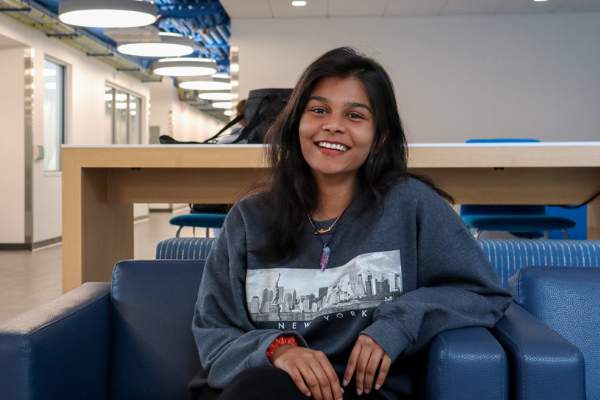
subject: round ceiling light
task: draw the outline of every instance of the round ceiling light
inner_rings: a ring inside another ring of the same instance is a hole
[[[159,41],[147,42],[125,43],[119,44],[117,48],[118,51],[125,54],[142,57],[176,57],[191,54],[194,50],[194,42],[193,40],[178,34],[162,32],[161,31]]]
[[[184,81],[179,84],[180,87],[184,89],[197,90],[231,90],[232,86],[231,84],[226,82],[210,81]]]
[[[159,75],[174,76],[196,76],[211,75],[215,73],[217,69],[215,60],[211,59],[195,58],[168,58],[159,60],[153,64],[155,73]]]
[[[229,109],[233,107],[233,103],[231,102],[216,102],[211,105],[215,108]]]
[[[208,92],[204,93],[201,93],[197,96],[201,99],[206,100],[214,100],[223,101],[227,100],[228,101],[233,99],[234,98],[233,94],[229,93],[219,92]]]
[[[59,20],[70,25],[89,27],[110,28],[118,28],[144,26],[154,23],[157,19],[157,5],[143,1],[129,0],[67,0],[59,3]]]

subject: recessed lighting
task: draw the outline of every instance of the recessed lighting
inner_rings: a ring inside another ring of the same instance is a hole
[[[305,1],[292,1],[292,6],[300,7],[305,6],[306,6],[307,2]]]
[[[548,0],[546,0],[533,0],[536,2],[544,2]]]
[[[234,113],[233,112],[232,110],[226,110],[225,112],[224,110],[224,115],[229,116],[230,116]]]

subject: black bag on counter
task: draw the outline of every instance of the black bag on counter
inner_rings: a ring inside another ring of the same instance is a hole
[[[202,143],[216,143],[219,136],[233,125],[243,118],[244,120],[244,128],[236,140],[230,143],[235,144],[247,143],[256,144],[263,143],[266,134],[269,128],[279,114],[284,108],[290,99],[293,89],[259,89],[250,91],[245,106],[244,114],[233,120],[218,133]]]
[[[250,91],[245,105],[244,118],[244,127],[241,134],[233,143],[263,143],[266,133],[279,114],[286,106],[291,96],[293,89],[261,89]]]

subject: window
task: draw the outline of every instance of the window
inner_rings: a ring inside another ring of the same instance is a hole
[[[142,142],[141,133],[141,111],[142,101],[141,97],[135,95],[114,87],[107,85],[105,87],[105,130],[108,137],[110,137],[113,144],[139,144]]]
[[[44,82],[44,166],[46,171],[61,171],[61,145],[65,142],[64,111],[64,95],[65,67],[51,61],[45,60],[43,72]]]

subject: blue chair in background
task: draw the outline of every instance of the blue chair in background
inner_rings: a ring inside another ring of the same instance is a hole
[[[179,215],[170,219],[170,224],[177,226],[176,237],[179,237],[183,227],[192,227],[194,236],[195,236],[195,227],[206,228],[206,237],[209,237],[209,228],[218,229],[222,228],[225,218],[227,214],[197,213],[188,213],[190,214]]]
[[[575,227],[576,223],[567,218],[556,216],[548,216],[544,205],[461,205],[460,215],[467,226],[476,229],[475,237],[479,238],[481,231],[506,231],[518,237],[530,239],[536,239],[542,237],[549,238],[548,231],[558,230],[562,232],[565,239],[570,239],[566,230]],[[466,143],[535,143],[540,141],[535,139],[470,139]]]
[[[533,239],[539,238],[543,236],[548,239],[549,236],[548,231],[555,230],[560,230],[563,234],[565,239],[570,239],[566,229],[575,227],[576,223],[569,219],[563,217],[549,216],[546,213],[546,206],[540,205],[461,205],[460,213],[461,217],[467,226],[477,229],[475,236],[477,239],[482,231],[506,231],[518,237]]]

